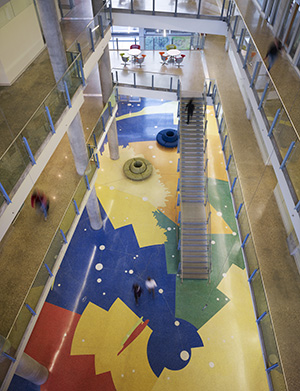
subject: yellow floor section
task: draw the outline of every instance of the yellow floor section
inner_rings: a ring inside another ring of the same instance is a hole
[[[151,390],[157,379],[149,365],[147,355],[147,344],[152,331],[147,325],[140,335],[118,356],[118,352],[122,349],[124,340],[128,335],[133,327],[137,325],[139,318],[118,298],[108,311],[104,310],[92,303],[89,303],[82,315],[77,326],[72,343],[71,355],[95,355],[95,373],[99,374],[111,371],[112,376],[116,390],[120,391],[124,390],[141,391],[141,384],[143,389]]]
[[[148,142],[132,143],[125,148],[120,147],[120,159],[116,161],[111,160],[109,156],[108,148],[106,147],[100,159],[100,171],[95,185],[98,197],[110,219],[114,227],[117,228],[127,225],[132,224],[140,247],[165,243],[166,237],[165,230],[159,227],[153,213],[159,209],[172,220],[176,222],[176,192],[178,176],[176,172],[177,162],[178,158],[176,148],[166,152],[159,147],[155,141]],[[125,176],[123,172],[123,166],[125,162],[134,157],[143,157],[150,161],[153,166],[153,173],[149,178],[143,181],[132,181]]]

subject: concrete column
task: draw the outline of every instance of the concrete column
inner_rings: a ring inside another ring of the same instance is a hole
[[[114,119],[109,130],[107,134],[108,146],[109,146],[110,158],[113,160],[118,160],[119,158],[119,150],[118,139],[117,128],[116,119]]]
[[[91,192],[89,199],[86,205],[87,211],[92,229],[96,230],[100,230],[102,227],[103,223],[102,218],[100,213],[100,209],[98,199],[96,193],[95,187],[94,187]]]
[[[111,74],[111,66],[110,62],[109,49],[107,45],[99,61],[100,85],[101,83],[102,97],[104,106],[108,101],[113,89],[113,86]],[[117,133],[117,128],[116,121],[114,120],[109,130],[107,135],[110,154],[110,158],[113,160],[119,159],[118,136]]]
[[[101,85],[102,96],[103,104],[105,105],[108,101],[113,89],[112,77],[111,72],[111,67],[109,51],[108,45],[107,45],[104,50],[103,54],[100,59],[98,64],[99,64],[100,81]]]
[[[88,164],[88,156],[81,119],[79,112],[75,117],[68,130],[68,136],[72,152],[74,159],[77,172],[79,175],[83,175],[85,171]]]
[[[68,66],[67,61],[64,44],[59,23],[58,18],[56,6],[54,0],[37,0],[38,9],[41,23],[49,54],[56,82],[58,82],[61,78],[65,72]]]
[[[48,369],[42,365],[25,353],[23,353],[18,365],[15,373],[19,376],[30,381],[31,382],[37,385],[42,385],[47,381],[49,374]],[[11,356],[14,356],[15,350],[11,347],[11,343],[2,336],[0,334],[0,350],[1,350]],[[8,366],[11,361],[5,356],[0,356],[0,366],[5,366],[6,364],[8,370]]]

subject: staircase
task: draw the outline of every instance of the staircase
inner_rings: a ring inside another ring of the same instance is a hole
[[[187,113],[186,112],[186,105],[191,98],[181,98],[180,107],[180,145],[179,143],[180,157],[179,167],[180,173],[179,187],[180,195],[180,219],[181,233],[179,246],[181,251],[181,279],[209,279],[211,266],[210,257],[210,242],[209,217],[207,197],[207,175],[205,174],[207,161],[206,156],[206,138],[205,134],[206,126],[205,114],[206,106],[205,99],[202,97],[192,99],[195,106],[194,112],[189,124],[186,124]]]

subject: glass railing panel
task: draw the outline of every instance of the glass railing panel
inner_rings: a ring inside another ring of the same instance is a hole
[[[247,214],[245,204],[243,204],[243,206],[240,211],[238,218],[239,228],[240,226],[241,238],[241,242],[243,242],[246,238],[247,234],[250,234],[250,228]],[[248,238],[247,241],[249,238],[248,236]]]
[[[100,118],[97,123],[94,129],[93,134],[95,134],[96,139],[97,143],[98,144],[104,132],[104,130],[101,118]]]
[[[247,29],[244,33],[243,38],[243,40],[241,44],[240,51],[240,52],[242,56],[244,60],[245,58],[247,53],[248,45],[250,41],[250,37],[248,32]]]
[[[291,154],[288,159],[286,163],[286,168],[290,179],[292,183],[297,196],[297,199],[300,200],[300,169],[299,171],[300,163],[300,144],[299,140],[297,140],[295,146],[294,146]]]
[[[134,11],[152,11],[153,9],[153,1],[151,0],[146,0],[142,1],[133,1],[133,7]],[[155,2],[155,9],[158,10],[157,7],[161,1],[157,1],[157,0]]]
[[[6,202],[5,198],[4,197],[0,191],[0,208],[4,202]]]
[[[82,201],[87,190],[86,183],[84,178],[82,178],[76,190],[76,192],[74,196],[74,199],[76,202],[78,209],[80,208]]]
[[[269,315],[266,315],[260,322],[260,327],[263,337],[266,352],[266,356],[267,364],[268,368],[275,364],[279,363],[279,366],[270,372],[272,382],[274,390],[286,390],[285,384],[279,359],[279,355],[273,330],[271,321]]]
[[[234,181],[238,174],[237,175],[237,170],[236,165],[234,159],[233,160],[232,158],[227,171],[230,179],[230,186],[232,186]]]
[[[176,13],[175,12],[175,1],[165,1],[155,0],[155,11],[160,12]],[[152,3],[153,2],[152,0],[148,0],[148,3]],[[152,7],[151,8],[152,10]]]
[[[251,40],[251,44],[249,52],[247,59],[247,69],[249,73],[250,77],[250,79],[252,78],[256,62],[260,59],[260,56],[255,46]]]
[[[80,78],[81,72],[79,65],[79,62],[75,61],[70,65],[68,70],[65,75],[64,75],[62,80],[67,84],[68,89],[70,97],[71,98],[72,98],[78,88],[82,83],[81,76]],[[61,84],[60,83],[57,87],[63,90]]]
[[[108,121],[110,117],[110,111],[108,107],[108,106],[107,104],[103,111],[101,115],[101,117],[104,119],[100,121],[104,121],[105,127],[106,130],[106,126]]]
[[[15,350],[16,349],[17,349],[21,341],[27,327],[33,315],[31,313],[27,308],[25,305],[23,305],[16,319],[7,336],[7,338],[11,343]]]
[[[90,34],[88,29],[83,30],[76,39],[76,45],[74,45],[74,49],[75,52],[75,50],[79,51],[79,47],[80,47],[80,51],[82,55],[82,59],[84,64],[89,57],[92,52],[92,46],[91,41]],[[67,49],[70,51],[73,51],[73,50],[69,50],[72,48]]]
[[[37,152],[43,143],[50,133],[50,125],[45,111],[42,105],[35,113],[27,124],[23,129],[21,135],[26,138],[32,153],[35,156]]]
[[[268,312],[268,308],[264,290],[260,272],[258,271],[255,275],[251,282],[251,285],[255,300],[257,312],[258,317],[262,315],[265,311]]]
[[[8,149],[1,158],[0,163],[0,180],[4,188],[9,196],[14,187],[30,162],[28,154],[26,150],[21,136],[19,136],[15,141]]]
[[[276,142],[278,148],[282,157],[283,158],[284,158],[292,142],[297,140],[297,137],[288,117],[285,111],[283,111],[279,117],[274,128],[273,132],[273,136]]]
[[[97,169],[96,162],[95,162],[91,160],[89,163],[87,168],[85,172],[85,176],[86,174],[90,183],[92,179],[94,174]]]
[[[259,102],[261,98],[265,88],[266,84],[270,81],[268,76],[267,71],[263,63],[259,63],[261,64],[258,67],[258,69],[256,79],[254,85],[254,89],[255,89],[258,96]]]
[[[238,45],[240,38],[241,33],[243,28],[245,28],[243,21],[240,16],[238,16],[237,21],[235,32],[235,40],[237,45]]]
[[[75,206],[74,206],[73,202],[71,202],[68,207],[65,213],[62,221],[60,225],[60,228],[63,232],[66,237],[67,237],[69,231],[76,216]]]
[[[270,127],[275,117],[276,113],[278,109],[282,110],[282,106],[281,102],[273,85],[273,84],[270,83],[266,96],[263,102],[263,108],[264,112],[269,124]]]
[[[31,0],[10,0],[11,6],[12,4],[13,11],[15,16],[22,12],[25,9],[34,2]]]
[[[55,88],[49,95],[45,100],[44,105],[48,107],[54,126],[55,125],[59,118],[60,118],[68,103],[64,91],[60,91],[58,88]]]
[[[258,265],[256,253],[254,245],[252,238],[251,234],[247,240],[246,244],[244,247],[244,251],[246,256],[248,267],[249,272],[249,276],[251,276],[255,269],[258,269],[259,266]]]
[[[52,272],[59,253],[64,243],[62,236],[59,230],[55,233],[46,255],[44,259],[43,263],[47,265]]]
[[[237,212],[241,204],[243,204],[242,208],[244,207],[244,203],[243,196],[240,184],[239,183],[239,179],[237,179],[236,183],[233,190],[233,196],[235,208],[236,213]]]

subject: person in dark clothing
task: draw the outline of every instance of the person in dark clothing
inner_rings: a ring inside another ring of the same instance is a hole
[[[277,58],[280,51],[281,51],[282,45],[280,41],[276,38],[275,38],[274,42],[271,44],[265,57],[264,60],[268,59],[268,71],[270,71],[270,70]]]
[[[194,108],[195,107],[193,103],[193,99],[191,99],[186,106],[187,114],[187,122],[185,123],[189,124],[190,118],[191,117],[193,116]]]
[[[134,296],[136,305],[138,305],[138,301],[141,295],[142,291],[142,289],[140,285],[136,283],[134,283],[132,288],[134,292]]]

